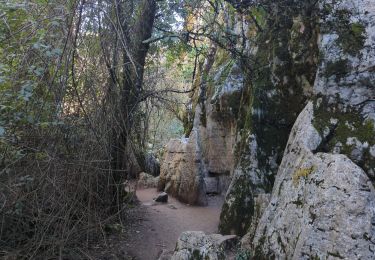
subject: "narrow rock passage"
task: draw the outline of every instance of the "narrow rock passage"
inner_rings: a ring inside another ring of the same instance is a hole
[[[141,207],[137,211],[139,221],[134,224],[128,234],[128,238],[126,244],[127,251],[136,259],[145,260],[152,260],[157,259],[163,250],[169,251],[173,251],[178,237],[184,231],[203,231],[207,234],[216,233],[219,221],[220,211],[224,198],[221,196],[208,197],[208,206],[204,207],[191,206],[181,203],[170,196],[167,204],[155,204],[152,199],[158,194],[156,189],[142,189],[137,191],[137,196],[141,203]]]

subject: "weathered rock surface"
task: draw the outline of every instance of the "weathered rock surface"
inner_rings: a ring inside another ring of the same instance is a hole
[[[234,249],[238,241],[237,237],[233,235],[229,235],[225,236],[218,234],[205,235],[205,233],[200,231],[188,231],[182,233],[177,241],[176,248],[171,259],[174,260],[181,260],[200,259],[215,260],[234,259],[235,255]]]
[[[159,178],[160,177],[155,177],[147,173],[143,172],[142,171],[139,175],[137,184],[138,188],[156,188],[158,184]]]
[[[204,181],[204,171],[202,168],[201,156],[198,147],[196,137],[197,139],[197,134],[194,129],[190,137],[191,138],[179,139],[172,139],[167,145],[165,155],[161,167],[161,172],[158,187],[158,191],[164,191],[179,199],[184,202],[191,204],[206,205],[206,193]]]
[[[234,157],[234,149],[236,134],[235,118],[237,115],[244,81],[242,72],[238,65],[230,62],[219,67],[215,73],[214,71],[212,87],[215,91],[212,96],[208,96],[204,106],[205,114],[202,114],[205,122],[194,122],[199,128],[201,139],[202,151],[207,170],[210,173],[217,176],[222,175],[229,175],[233,170],[235,158]],[[198,113],[202,113],[201,108],[199,108]]]
[[[252,247],[253,240],[256,232],[257,227],[262,216],[269,203],[271,196],[271,194],[267,194],[263,193],[265,194],[258,194],[258,195],[254,197],[254,211],[251,217],[250,226],[247,230],[249,231],[241,238],[241,247],[244,249],[248,249]]]
[[[256,10],[259,21],[263,21],[263,30],[259,31],[251,26],[253,22],[248,20],[244,27],[248,26],[249,33],[256,34],[255,41],[249,40],[247,45],[249,60],[245,65],[255,70],[249,73],[248,86],[242,99],[238,119],[238,131],[239,137],[236,149],[237,162],[234,173],[221,215],[220,231],[225,234],[233,234],[244,235],[249,227],[254,213],[254,196],[271,192],[275,176],[277,172],[290,131],[298,115],[311,95],[317,67],[318,54],[316,20],[309,4],[305,1],[287,1],[281,4],[270,1],[251,1],[249,12]],[[263,5],[268,6],[267,8],[262,8]],[[259,10],[255,6],[259,5]]]
[[[271,34],[259,38],[266,40],[262,46],[258,41],[254,51],[255,59],[266,64],[252,82],[252,101],[247,109],[248,113],[247,128],[239,129],[244,141],[240,143],[239,163],[236,167],[235,176],[232,181],[222,213],[220,230],[225,233],[243,234],[250,224],[238,225],[239,216],[248,215],[242,219],[250,219],[254,211],[247,201],[252,201],[251,196],[271,191],[286,139],[290,132],[290,128],[306,99],[314,99],[314,118],[312,123],[322,139],[315,152],[336,153],[345,154],[356,164],[362,168],[371,179],[375,181],[375,158],[371,152],[375,146],[375,130],[374,126],[375,104],[374,100],[375,94],[375,24],[374,19],[375,7],[369,0],[351,1],[329,1],[321,0],[312,10],[308,5],[309,1],[291,1],[293,6],[280,6],[273,12],[279,12],[283,20]],[[267,18],[269,27],[273,30],[273,17]],[[245,185],[248,192],[247,196],[241,192]],[[307,14],[310,20],[303,18]],[[316,28],[320,28],[319,35]],[[318,51],[319,61],[317,68]],[[291,30],[288,24],[292,25]]]
[[[275,183],[270,203],[259,222],[256,233],[252,250],[256,257],[274,257],[278,259],[309,259],[313,258],[326,259],[334,257],[342,259],[373,259],[375,255],[375,191],[373,185],[364,171],[344,155],[320,153],[313,153],[322,140],[319,134],[312,124],[313,116],[313,104],[309,103],[297,120],[290,137]]]
[[[375,25],[374,20],[375,6],[366,0],[333,2],[320,0],[321,8],[329,7],[330,12],[321,21],[320,49],[322,58],[313,89],[317,97],[314,102],[308,104],[297,120],[291,133],[284,157],[279,169],[273,190],[271,201],[260,221],[256,233],[252,250],[259,257],[269,257],[299,259],[317,258],[322,259],[332,258],[349,259],[373,259],[375,255],[375,193],[373,183],[375,158],[371,152],[371,147],[375,144],[374,117],[375,75],[373,71],[375,64]]]
[[[371,179],[375,181],[375,154],[370,151],[375,147],[375,49],[375,6],[372,0],[365,0],[351,1],[347,0],[337,2],[321,1],[321,9],[330,8],[330,12],[325,16],[321,23],[320,50],[322,57],[314,86],[314,94],[318,97],[314,105],[314,126],[322,137],[323,141],[317,151],[345,154],[365,171]]]
[[[254,34],[255,41],[245,44],[250,64],[243,64],[253,69],[246,86],[240,91],[241,101],[239,107],[234,106],[231,98],[236,91],[227,96],[220,88],[210,88],[203,84],[202,91],[204,98],[197,106],[194,124],[201,168],[206,191],[223,190],[211,177],[223,176],[228,164],[231,181],[222,210],[219,229],[224,234],[246,235],[242,240],[242,248],[250,251],[254,259],[334,259],[375,259],[375,192],[373,184],[375,176],[375,6],[371,0],[352,0],[287,1],[265,5],[266,1],[251,1],[248,12],[256,12],[256,20],[262,23],[262,30],[249,28],[246,33]],[[232,134],[232,124],[225,125],[229,118],[235,118],[236,134]],[[234,156],[227,153],[234,151],[234,139],[237,143]],[[252,21],[246,21],[243,25],[251,27]],[[221,144],[215,152],[214,143]],[[228,19],[237,22],[244,19]],[[261,7],[257,7],[256,3],[262,3]],[[247,8],[246,3],[239,8]],[[223,154],[222,163],[218,162]]]
[[[229,184],[234,164],[234,148],[236,131],[235,124],[234,115],[241,92],[243,79],[240,71],[237,65],[229,64],[231,70],[225,72],[223,67],[215,74],[217,78],[213,84],[220,89],[211,97],[206,101],[197,105],[194,119],[193,128],[190,134],[189,138],[171,140],[166,146],[165,153],[161,167],[160,182],[159,180],[158,190],[164,190],[184,202],[191,204],[206,205],[206,194],[220,194],[226,192]]]

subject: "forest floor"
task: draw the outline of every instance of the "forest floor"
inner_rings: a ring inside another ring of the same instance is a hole
[[[154,189],[138,189],[136,193],[140,203],[136,206],[128,211],[127,223],[125,225],[126,228],[119,234],[111,236],[107,241],[106,249],[101,250],[97,248],[100,255],[96,254],[95,258],[106,259],[126,259],[153,260],[158,259],[163,252],[171,252],[175,249],[176,242],[180,234],[184,231],[203,231],[207,234],[217,233],[221,208],[224,200],[223,196],[213,196],[208,198],[208,206],[201,207],[184,204],[169,196],[168,203],[156,203],[152,200],[159,193]],[[111,252],[110,256],[107,252]]]

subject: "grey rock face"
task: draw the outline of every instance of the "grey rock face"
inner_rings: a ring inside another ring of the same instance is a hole
[[[218,234],[205,235],[205,233],[201,231],[188,231],[182,233],[177,241],[176,248],[171,259],[172,260],[181,260],[200,259],[215,260],[234,259],[234,254],[233,250],[238,241],[237,237],[233,235],[229,235],[225,236]]]
[[[316,60],[313,55],[300,63],[296,61],[300,55],[293,55],[289,61],[285,60],[286,52],[282,59],[277,56],[264,67],[278,68],[279,76],[275,71],[263,75],[276,75],[267,94],[271,101],[267,112],[264,100],[260,102],[262,109],[252,106],[253,126],[250,130],[244,146],[248,149],[241,153],[240,163],[237,167],[223,207],[220,230],[227,233],[237,230],[237,235],[247,231],[237,225],[239,216],[243,216],[244,227],[248,228],[255,212],[255,196],[268,190],[265,184],[272,184],[273,180],[267,177],[278,172],[278,156],[275,152],[287,132],[288,136],[290,131],[283,131],[283,122],[293,123],[293,115],[285,116],[295,108],[293,104],[303,104],[298,98],[304,95],[314,100],[314,105],[309,104],[309,110],[315,117],[300,126],[304,136],[299,142],[312,153],[344,154],[350,158],[349,162],[363,172],[374,181],[375,177],[375,159],[371,152],[375,139],[374,117],[375,111],[375,70],[375,7],[371,0],[352,1],[348,0],[338,1],[322,0],[315,6],[320,18],[309,24],[301,15],[295,16],[302,10],[287,10],[293,18],[293,24],[290,42],[283,42],[275,36],[284,29],[282,24],[272,35],[271,41],[277,41],[276,47],[288,45],[288,49],[291,53],[303,51],[313,52],[313,49],[319,50],[319,61],[313,86],[310,78],[306,85],[302,79],[311,73],[296,75],[302,70],[296,70],[289,76],[293,63],[302,64],[308,60]],[[305,45],[307,49],[301,46],[307,38],[297,38],[319,26],[320,30],[314,41],[319,43],[316,47],[312,42]],[[299,175],[309,175],[313,168],[302,165],[297,170],[294,166],[298,161],[293,157],[284,168],[290,167]],[[287,83],[283,88],[291,93],[283,96],[289,98],[276,101],[277,93],[282,93],[280,79]],[[257,49],[257,53],[270,57],[266,43]],[[339,157],[320,158],[322,164],[328,161],[338,164]],[[279,120],[280,124],[271,134],[266,132]],[[291,76],[300,79],[295,85],[290,81]],[[304,7],[309,1],[294,1]],[[303,149],[297,144],[293,152]],[[351,187],[353,193],[358,192],[357,187]],[[284,64],[290,67],[281,70]],[[258,89],[255,81],[253,89]],[[287,107],[289,111],[283,111],[283,107]],[[304,65],[309,69],[315,66]],[[278,192],[276,197],[284,195]],[[242,194],[246,188],[247,195]],[[295,205],[301,204],[297,199]],[[260,88],[266,89],[263,83]],[[293,215],[293,210],[288,213]],[[302,86],[303,92],[299,92]],[[255,101],[258,95],[254,95]],[[245,180],[249,183],[244,185]],[[278,53],[277,48],[274,53]]]
[[[305,15],[311,11],[311,4],[306,1],[285,1],[281,3],[273,1],[251,1],[249,10],[258,6],[267,6],[265,14],[260,18],[264,21],[263,30],[256,31],[249,25],[253,22],[249,21],[243,26],[247,26],[250,32],[257,36],[247,42],[249,59],[247,66],[255,71],[248,74],[249,85],[246,98],[242,100],[239,122],[238,141],[236,149],[236,164],[231,184],[226,196],[225,203],[221,214],[220,231],[226,234],[233,234],[244,235],[250,226],[255,210],[255,204],[254,199],[257,195],[271,192],[274,181],[290,131],[298,115],[305,105],[306,100],[311,97],[317,66],[318,57],[317,34],[316,25],[318,20],[313,17]]]
[[[322,1],[318,3],[322,11],[331,10],[321,20],[321,32],[319,44],[321,60],[313,89],[314,94],[318,96],[313,103],[309,103],[299,116],[291,132],[282,162],[279,168],[273,189],[271,201],[259,222],[252,246],[248,245],[256,257],[274,257],[278,259],[309,259],[313,258],[326,259],[334,258],[345,259],[375,259],[375,194],[374,187],[370,178],[374,179],[374,163],[375,159],[371,153],[371,148],[375,143],[374,118],[375,75],[373,69],[375,65],[375,50],[374,46],[375,36],[375,6],[370,0],[349,1]]]
[[[318,150],[324,152],[345,154],[365,171],[371,179],[375,181],[375,158],[371,153],[371,148],[375,143],[375,37],[375,6],[372,0],[344,1],[328,1],[320,0],[321,11],[330,10],[322,19],[320,23],[321,31],[319,45],[321,60],[313,89],[314,93],[317,97],[314,106],[314,125],[324,140]]]
[[[204,180],[206,188],[206,193],[209,194],[218,194],[219,192],[219,179],[216,177],[205,177]]]
[[[254,211],[251,217],[251,221],[250,226],[247,233],[241,239],[241,247],[244,249],[250,249],[255,235],[256,229],[263,214],[269,203],[271,196],[271,194],[265,193],[263,194],[258,194],[258,195],[254,197]]]
[[[254,240],[253,251],[257,257],[274,257],[278,259],[310,259],[316,257],[323,259],[337,258],[346,259],[373,259],[375,255],[375,194],[374,187],[364,171],[344,155],[320,153],[312,153],[320,143],[322,139],[311,123],[313,119],[313,104],[309,103],[296,121],[290,136],[286,150],[276,178],[271,200],[265,212],[259,222]]]
[[[154,154],[150,153],[147,153],[145,157],[145,171],[150,174],[154,176],[159,176],[160,174],[160,163],[159,161]]]
[[[314,93],[323,95],[329,98],[329,102],[333,103],[337,102],[337,97],[346,105],[356,106],[362,103],[364,111],[368,111],[372,110],[370,117],[374,119],[374,102],[369,99],[374,99],[375,93],[374,82],[375,84],[375,75],[374,71],[375,65],[375,6],[372,0],[360,0],[354,1],[350,0],[336,1],[320,0],[320,9],[331,8],[329,14],[325,15],[321,22],[321,31],[319,48],[322,56],[322,60],[314,86]]]

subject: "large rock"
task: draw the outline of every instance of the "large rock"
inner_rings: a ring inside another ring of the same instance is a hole
[[[208,99],[196,105],[193,128],[188,138],[170,140],[165,149],[165,155],[162,162],[161,167],[160,179],[158,189],[163,190],[176,197],[182,201],[191,204],[206,205],[206,194],[220,194],[225,193],[229,185],[234,165],[234,147],[236,135],[235,116],[239,106],[238,99],[240,98],[243,85],[243,80],[241,71],[236,64],[229,63],[230,69],[224,70],[225,66],[221,66],[216,73],[213,72],[215,79],[212,84],[217,88],[212,97],[205,97]]]
[[[159,180],[159,177],[155,177],[147,173],[143,172],[142,171],[139,175],[137,185],[140,188],[156,188]]]
[[[341,153],[346,155],[366,172],[371,179],[375,181],[375,155],[374,151],[375,145],[375,64],[375,6],[372,0],[362,0],[354,1],[348,0],[331,3],[323,0],[319,2],[323,10],[329,8],[330,12],[322,19],[320,41],[321,61],[314,86],[314,94],[318,97],[314,105],[314,126],[319,132],[323,140],[317,151],[333,153]]]
[[[204,107],[204,113],[200,116],[204,117],[204,123],[195,122],[199,127],[201,138],[203,156],[205,160],[207,171],[211,174],[216,176],[225,175],[229,175],[233,170],[235,162],[234,150],[236,135],[236,117],[238,113],[240,100],[243,88],[243,73],[237,64],[232,64],[229,61],[229,64],[225,64],[216,69],[213,76],[213,87],[215,90],[211,97],[207,97]],[[201,107],[198,107],[197,113],[202,113]]]
[[[175,250],[171,259],[172,260],[180,260],[201,259],[214,260],[235,259],[235,254],[234,250],[238,241],[237,237],[233,235],[229,235],[225,236],[218,234],[205,235],[205,233],[200,231],[187,231],[182,233],[178,239]]]
[[[264,16],[270,29],[263,31],[267,34],[260,33],[254,48],[254,60],[263,66],[257,67],[251,82],[251,90],[248,107],[244,106],[244,124],[239,123],[241,138],[238,146],[240,150],[235,175],[247,177],[234,177],[223,208],[220,230],[225,233],[243,234],[250,223],[239,227],[237,216],[248,215],[245,219],[251,220],[254,210],[249,209],[250,193],[255,195],[271,191],[291,127],[308,99],[314,100],[314,115],[313,124],[322,140],[314,152],[337,153],[345,154],[356,164],[362,168],[371,179],[375,182],[375,132],[374,128],[375,110],[375,69],[375,24],[374,20],[375,6],[371,0],[353,1],[349,0],[335,1],[320,0],[312,7],[310,1],[293,1],[285,2],[285,7],[275,3],[275,10],[269,8],[271,18]],[[248,182],[249,197],[240,193],[244,178]],[[279,20],[275,24],[274,19]]]
[[[259,223],[251,250],[258,257],[267,257],[298,259],[327,259],[331,258],[348,259],[375,259],[375,192],[372,182],[375,178],[375,155],[371,152],[375,144],[375,105],[374,101],[375,91],[375,19],[375,7],[370,0],[349,1],[322,1],[318,2],[323,15],[320,26],[321,32],[319,46],[321,59],[313,89],[316,98],[306,106],[293,127],[273,189],[271,201]]]
[[[316,20],[311,14],[311,5],[304,1],[285,1],[281,4],[270,1],[260,1],[254,0],[244,6],[251,5],[246,11],[257,13],[257,21],[262,23],[262,30],[251,21],[247,21],[243,24],[252,40],[247,41],[245,51],[246,59],[243,66],[250,69],[245,78],[246,88],[240,100],[240,106],[237,123],[238,135],[236,149],[236,163],[234,172],[221,214],[219,227],[221,233],[244,235],[251,224],[255,210],[254,196],[271,192],[273,184],[291,128],[298,115],[311,95],[317,67],[318,55]]]
[[[342,259],[373,259],[375,255],[375,193],[373,185],[364,171],[344,155],[320,153],[314,153],[321,142],[322,138],[312,124],[313,118],[313,104],[309,103],[297,120],[290,136],[283,160],[280,166],[274,186],[270,203],[259,222],[251,251],[255,252],[255,258],[266,257],[274,257],[278,259],[327,259],[335,257]]]
[[[201,155],[197,143],[197,134],[195,130],[192,131],[190,138],[180,139],[173,139],[167,144],[164,158],[161,167],[161,172],[158,187],[158,191],[164,191],[184,202],[191,204],[206,205],[207,203],[206,193],[204,179],[205,172],[204,167],[201,161]]]

